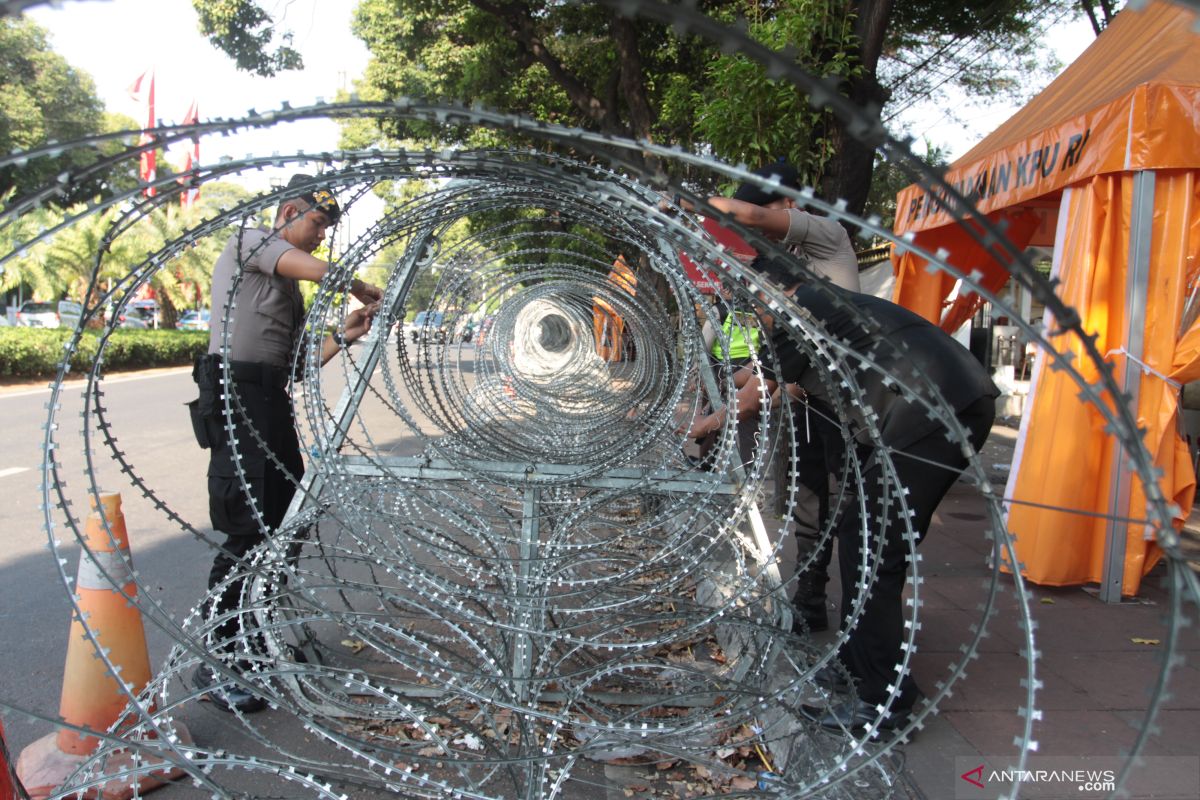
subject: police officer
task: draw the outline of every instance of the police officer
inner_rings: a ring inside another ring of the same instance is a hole
[[[877,717],[876,706],[886,702],[890,686],[898,684],[900,693],[879,725],[886,730],[904,723],[921,693],[909,674],[895,674],[902,657],[904,626],[902,593],[906,578],[908,545],[905,533],[911,527],[918,542],[926,535],[934,510],[968,462],[961,440],[948,435],[946,424],[897,386],[904,384],[925,397],[913,375],[923,376],[953,411],[976,451],[983,446],[994,419],[997,389],[971,352],[922,317],[883,299],[843,291],[825,283],[796,284],[794,272],[777,261],[761,259],[755,265],[781,285],[791,284],[792,299],[820,326],[824,337],[849,351],[844,373],[831,376],[829,364],[780,331],[771,338],[771,352],[764,352],[766,392],[770,393],[783,383],[826,416],[843,422],[862,473],[860,479],[843,488],[853,494],[834,528],[838,543],[843,625],[848,624],[860,593],[866,591],[863,608],[837,654],[856,684],[849,696],[828,708],[807,709],[824,727],[846,731],[866,727]],[[738,416],[756,414],[759,401],[759,379],[746,367],[736,375]],[[690,435],[705,435],[724,423],[724,410],[693,421]],[[876,569],[869,585],[861,571],[863,546],[867,548],[866,563]],[[869,434],[876,430],[883,446],[878,451]],[[850,376],[861,391],[852,392],[843,376]],[[881,536],[883,545],[878,562],[873,557]],[[860,517],[859,506],[866,508],[866,521]]]
[[[796,470],[793,516],[797,548],[798,568],[792,601],[796,611],[796,630],[821,631],[828,629],[826,586],[833,545],[827,533],[831,524],[831,481],[838,484],[844,461],[842,433],[836,422],[801,400],[791,404],[795,429],[803,437],[793,459],[785,459],[782,465]],[[755,229],[786,247],[808,272],[850,292],[860,292],[859,265],[846,230],[837,221],[800,209],[792,198],[744,181],[731,198],[716,196],[708,198],[707,204],[741,224]],[[800,187],[798,171],[782,159],[753,171],[756,176],[778,181],[780,185],[798,191]],[[784,472],[779,483],[791,483],[791,476]]]
[[[211,448],[208,475],[209,512],[213,528],[225,535],[225,542],[217,552],[209,576],[209,590],[224,585],[211,600],[207,612],[215,617],[238,609],[245,584],[238,563],[282,523],[304,469],[288,387],[305,317],[300,281],[320,282],[329,273],[330,264],[312,255],[342,213],[334,195],[308,175],[294,175],[289,182],[271,228],[240,229],[230,239],[213,268],[212,319],[208,356],[198,359],[194,372],[201,396],[193,405],[193,421],[200,444]],[[369,331],[382,294],[378,288],[354,279],[349,292],[366,305],[347,314],[343,331],[322,338],[321,364]],[[263,709],[265,700],[237,685],[223,685],[207,665],[201,665],[192,680],[219,708],[247,713]],[[253,636],[237,641],[244,620],[234,615],[214,627],[209,647],[228,658],[230,668],[244,671],[249,668],[245,655],[262,645]],[[224,355],[234,391],[227,402],[221,392]],[[233,408],[232,430],[227,430],[226,403]]]

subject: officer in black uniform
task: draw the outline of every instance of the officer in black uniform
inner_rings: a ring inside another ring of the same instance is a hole
[[[876,569],[863,608],[837,655],[855,682],[855,693],[829,708],[810,708],[811,715],[827,728],[851,730],[867,726],[878,716],[874,707],[888,700],[888,687],[899,681],[900,692],[880,726],[888,729],[904,723],[921,693],[910,675],[895,674],[902,657],[904,626],[902,594],[906,578],[909,525],[919,543],[927,531],[936,507],[969,462],[963,443],[911,393],[930,399],[930,386],[954,413],[975,450],[981,449],[993,423],[998,390],[970,351],[923,318],[889,301],[843,290],[821,281],[791,286],[792,298],[831,342],[848,351],[838,372],[813,347],[800,345],[784,332],[777,332],[762,355],[767,393],[784,383],[820,413],[843,422],[862,472],[860,481],[848,482],[845,491],[853,493],[835,526],[842,592],[843,627],[848,623],[866,577],[861,572],[862,546],[868,549],[867,565]],[[736,377],[739,416],[757,414],[760,390],[754,373],[744,368]],[[796,283],[792,265],[760,258],[754,265],[782,286]],[[693,421],[691,435],[704,435],[724,423],[724,411]],[[873,553],[882,536],[882,555],[874,565]],[[848,376],[859,389],[852,391],[844,383]],[[880,443],[871,440],[870,430],[877,430]],[[865,522],[858,511],[861,504],[867,510]]]

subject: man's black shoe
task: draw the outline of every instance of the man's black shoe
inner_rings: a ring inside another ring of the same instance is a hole
[[[839,669],[832,664],[828,664],[815,672],[812,677],[812,682],[817,686],[828,691],[839,694],[846,694],[851,693],[853,687],[849,676],[843,669]]]
[[[192,682],[194,687],[205,692],[202,698],[211,701],[218,709],[228,712],[237,711],[244,714],[255,713],[267,708],[267,702],[262,698],[235,684],[221,682],[207,664],[201,664],[193,674]]]
[[[814,607],[810,605],[802,606],[793,605],[792,632],[798,635],[827,631],[829,627],[827,613],[823,606]]]
[[[828,630],[827,596],[825,590],[826,579],[821,575],[811,572],[802,572],[796,578],[796,589],[792,599],[794,632],[800,633],[797,617],[802,618],[809,632],[820,632]]]
[[[875,706],[866,703],[856,696],[852,696],[842,701],[828,706],[818,706],[802,705],[801,710],[804,715],[827,730],[860,734],[877,721],[880,715]],[[879,731],[892,732],[906,726],[912,714],[907,710],[893,710],[887,712],[878,725]]]

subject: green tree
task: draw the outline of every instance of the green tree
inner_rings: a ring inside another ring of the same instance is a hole
[[[48,299],[60,297],[64,286],[45,267],[42,261],[45,245],[26,247],[27,243],[44,231],[56,225],[62,219],[62,210],[53,208],[40,208],[14,219],[7,225],[0,227],[0,253],[17,255],[0,266],[0,294],[14,289],[23,284],[29,287],[34,299]]]
[[[193,0],[193,6],[198,13],[201,32],[219,49],[234,58],[239,68],[268,77],[285,70],[301,68],[303,64],[299,53],[291,47],[292,36],[290,32],[277,32],[272,16],[256,3],[245,0]]]
[[[728,159],[756,166],[782,158],[797,167],[805,184],[817,185],[835,154],[824,132],[829,112],[810,106],[807,97],[790,82],[770,79],[761,65],[741,54],[720,54],[708,60],[702,84],[693,92],[692,103],[698,110],[694,124],[698,139],[711,145],[715,152]],[[794,48],[798,64],[810,72],[833,78],[849,79],[860,71],[848,49],[854,45],[853,31],[854,19],[843,0],[782,0],[778,3],[752,5],[747,32],[753,39],[773,49]],[[841,43],[842,47],[829,47],[832,42]]]
[[[72,67],[50,48],[45,30],[33,22],[22,18],[6,17],[0,20],[0,152],[9,153],[33,148],[55,141],[67,142],[101,132],[103,107],[90,76]],[[18,198],[41,187],[63,172],[78,169],[98,159],[97,150],[76,147],[55,156],[32,159],[28,163],[0,168],[0,195],[13,190]],[[98,176],[88,181],[70,182],[57,202],[65,206],[100,193],[106,176]]]
[[[897,164],[885,160],[881,157],[877,157],[872,176],[872,181],[867,206],[870,211],[880,217],[882,227],[890,229],[894,223],[897,194],[914,182],[910,171]],[[945,168],[949,163],[943,150],[929,142],[924,141],[925,153],[920,153],[914,149],[914,154],[932,168]]]
[[[95,306],[101,296],[168,243],[178,241],[200,221],[251,196],[248,191],[236,185],[218,182],[206,186],[198,204],[186,211],[173,201],[159,206],[108,242],[116,212],[87,214],[49,240],[25,249],[20,246],[63,219],[64,210],[42,208],[21,217],[0,233],[0,251],[24,250],[22,255],[7,262],[0,277],[0,290],[8,290],[22,284],[29,286],[35,297],[49,299],[65,296]],[[189,243],[151,277],[150,285],[160,300],[164,326],[172,326],[180,310],[206,301],[211,289],[211,269],[227,238],[225,231]],[[100,252],[99,271],[90,296],[86,296]],[[78,213],[84,207],[72,207],[64,213]]]
[[[874,163],[873,144],[860,141],[842,119],[806,107],[808,99],[790,86],[769,79],[762,67],[735,54],[722,54],[720,43],[675,35],[667,23],[623,17],[612,5],[551,0],[359,0],[353,28],[374,55],[357,89],[364,99],[385,100],[407,95],[486,106],[586,129],[709,151],[727,160],[755,165],[781,155],[794,159],[826,197],[844,198],[851,212],[861,212],[867,203]],[[1080,11],[1075,0],[824,0],[697,0],[695,8],[721,21],[747,20],[749,34],[771,47],[791,47],[798,64],[811,73],[832,79],[842,94],[873,115],[885,115],[951,85],[981,95],[1019,91],[1031,84],[1030,76],[1052,65],[1036,45],[1044,23]],[[434,139],[475,144],[497,144],[497,134],[444,126],[386,123],[380,133],[393,141]],[[361,124],[347,131],[351,147],[369,144],[370,130]],[[257,6],[256,0],[193,0],[205,4]]]
[[[384,100],[402,96],[417,96],[484,106],[609,134],[667,143],[692,144],[694,123],[691,98],[702,79],[704,65],[713,50],[703,42],[673,37],[667,26],[624,17],[603,6],[542,0],[527,2],[492,2],[488,0],[363,0],[357,7],[353,27],[374,55],[358,88],[361,97]],[[438,139],[486,145],[498,143],[494,132],[410,124],[385,127],[384,132],[393,139]],[[729,4],[707,2],[710,9]]]
[[[129,272],[129,265],[144,257],[149,241],[137,230],[129,232],[104,246],[113,218],[112,212],[104,214],[87,214],[49,239],[27,248],[21,247],[19,257],[6,263],[0,287],[6,290],[24,284],[31,288],[34,297],[48,300],[62,297],[83,301],[98,253],[105,252],[98,278],[101,287],[119,279]],[[5,252],[28,241],[39,233],[61,222],[64,216],[84,211],[85,207],[81,205],[62,210],[41,209],[22,216],[7,237]]]
[[[844,0],[854,21],[849,56],[856,68],[840,78],[840,91],[851,101],[887,121],[901,110],[921,100],[943,97],[946,89],[955,86],[978,98],[1024,98],[1040,87],[1058,67],[1056,59],[1039,46],[1046,25],[1079,12],[1074,0],[921,0],[909,3],[890,0]],[[825,196],[844,198],[850,211],[859,212],[866,207],[875,160],[872,145],[857,139],[844,121],[827,114],[817,131],[818,138],[826,140],[832,154],[818,185]],[[826,46],[829,51],[845,48],[847,43],[831,40]]]

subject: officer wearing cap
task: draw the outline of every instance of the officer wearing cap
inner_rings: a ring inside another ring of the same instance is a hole
[[[830,480],[837,481],[842,469],[844,448],[838,424],[801,400],[792,404],[795,427],[803,436],[794,458],[781,461],[783,468],[796,470],[796,494],[792,512],[799,563],[808,566],[797,573],[792,601],[796,611],[797,631],[822,631],[828,628],[826,587],[832,551],[830,538],[826,534],[831,522]],[[731,198],[712,196],[706,201],[710,206],[787,247],[801,267],[843,289],[861,292],[857,259],[846,230],[834,220],[799,209],[793,199],[750,182],[743,182]],[[782,159],[755,170],[753,174],[796,191],[800,190],[798,171]],[[790,476],[780,475],[781,482],[791,483]]]
[[[195,432],[200,445],[211,449],[207,476],[211,525],[227,538],[213,561],[208,583],[210,590],[226,581],[241,560],[281,524],[304,469],[288,387],[292,367],[303,332],[305,311],[299,281],[320,282],[329,272],[330,264],[312,255],[342,212],[333,193],[309,175],[295,175],[290,179],[271,228],[242,229],[233,234],[214,266],[212,285],[212,321],[208,356],[198,359],[193,373],[201,394],[191,405]],[[321,346],[321,364],[369,331],[382,294],[378,288],[355,279],[349,292],[366,305],[347,314],[343,331],[324,337]],[[193,680],[219,708],[247,713],[265,708],[263,699],[237,686],[221,685],[207,665],[201,665]],[[245,647],[256,648],[257,642],[234,643],[240,626],[236,617],[217,626],[209,645],[213,651],[234,658],[228,666],[246,671]],[[234,579],[206,610],[214,616],[238,609],[245,580]],[[224,354],[234,390],[232,432],[227,429],[226,400],[221,392]]]
[[[757,229],[770,239],[780,242],[799,258],[806,269],[844,289],[856,292],[861,291],[857,259],[846,231],[838,222],[800,209],[793,199],[750,182],[743,182],[732,197],[710,196],[706,202],[716,210],[729,215],[740,224]],[[793,166],[781,160],[755,170],[754,175],[779,182],[779,186],[800,190],[798,171]]]

